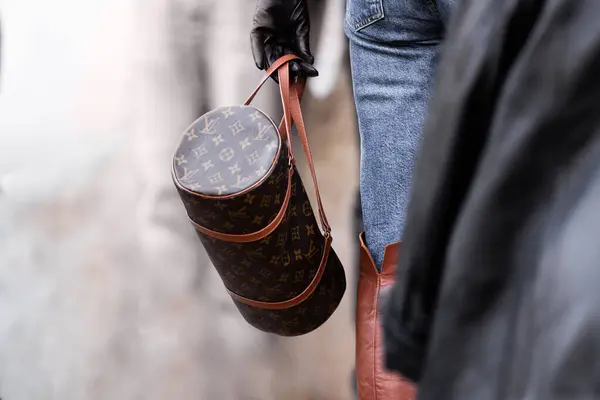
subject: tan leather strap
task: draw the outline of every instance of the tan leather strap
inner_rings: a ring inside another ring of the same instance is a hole
[[[291,139],[292,133],[291,128],[292,124],[291,107],[290,77],[289,70],[289,65],[287,63],[278,69],[279,85],[283,111],[283,120],[285,128],[285,133],[282,132],[282,135],[286,141],[288,148],[290,164],[294,164],[295,162],[291,145]]]
[[[290,110],[293,122],[295,123],[300,138],[310,171],[316,195],[319,215],[321,222],[322,228],[324,232],[331,232],[331,228],[326,217],[319,189],[317,177],[309,144],[300,104],[300,101],[305,85],[303,81],[293,84],[290,90],[291,101]]]
[[[233,299],[244,304],[257,308],[269,310],[281,310],[290,308],[300,304],[310,297],[314,292],[321,280],[325,270],[331,248],[332,237],[326,233],[323,255],[318,269],[312,281],[303,292],[291,299],[280,302],[264,302],[250,299],[240,296],[227,288],[228,292]]]
[[[269,224],[260,230],[249,234],[227,234],[211,230],[197,223],[190,218],[189,219],[195,228],[202,233],[222,241],[237,243],[247,243],[261,240],[270,234],[280,225],[286,214],[290,200],[291,201],[293,168],[291,165],[288,169],[288,183],[285,197],[282,206],[277,215]]]
[[[255,89],[243,104],[245,106],[249,105],[254,98],[268,79],[284,65],[293,60],[300,59],[300,57],[290,54],[289,55],[285,55],[280,58],[273,63],[266,72],[260,82]]]

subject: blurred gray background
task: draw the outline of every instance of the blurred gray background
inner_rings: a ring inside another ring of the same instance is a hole
[[[357,139],[343,32],[343,0],[314,1],[312,11],[314,30],[313,50],[322,76],[311,82],[304,107],[321,187],[335,239],[334,246],[346,267],[349,286],[343,304],[327,324],[312,334],[298,338],[276,338],[249,327],[237,313],[195,236],[169,177],[171,155],[180,133],[205,110],[227,104],[240,104],[262,75],[253,65],[248,38],[255,1],[251,0],[0,0],[3,34],[0,97],[0,397],[4,400],[188,399],[215,400],[290,400],[351,399],[351,374],[354,350],[353,322],[354,238],[352,211],[357,186]],[[276,117],[280,110],[275,84],[269,84],[255,104]]]

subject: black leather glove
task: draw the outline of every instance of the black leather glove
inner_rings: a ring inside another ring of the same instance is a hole
[[[272,63],[285,54],[293,54],[301,58],[305,61],[295,61],[291,63],[290,69],[292,77],[313,77],[318,75],[317,70],[312,66],[314,59],[310,51],[309,40],[310,23],[306,0],[258,0],[253,22],[253,28],[251,34],[252,49],[255,62],[259,69],[266,70]]]

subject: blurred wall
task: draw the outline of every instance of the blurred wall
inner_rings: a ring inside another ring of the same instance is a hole
[[[351,285],[343,305],[325,327],[303,338],[285,339],[266,335],[247,326],[233,306],[194,235],[169,177],[170,156],[180,132],[205,110],[223,104],[239,103],[262,75],[253,67],[247,38],[255,2],[240,0],[0,0],[3,23],[3,83],[0,99],[0,397],[12,400],[63,399],[198,399],[239,400],[349,399],[353,349]],[[305,107],[325,203],[336,234],[335,247],[346,265],[351,283],[353,268],[350,208],[356,181],[339,181],[340,170],[356,172],[356,148],[350,91],[343,74],[335,92],[324,100],[306,99]],[[279,110],[276,87],[271,84],[255,103],[273,115]]]

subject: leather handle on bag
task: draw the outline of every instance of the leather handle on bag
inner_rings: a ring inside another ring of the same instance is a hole
[[[255,89],[243,104],[245,106],[249,105],[265,83],[268,79],[284,65],[294,60],[300,60],[301,58],[292,54],[288,54],[283,56],[277,60],[268,68],[260,82]]]
[[[290,83],[288,62],[301,58],[297,56],[289,54],[283,56],[274,62],[266,72],[260,83],[246,101],[243,105],[249,105],[263,85],[269,79],[271,75],[277,72],[279,76],[279,84],[284,114],[280,129],[281,133],[287,138],[290,162],[294,163],[295,158],[293,154],[291,128],[292,121],[295,123],[297,128],[310,171],[317,199],[319,216],[321,221],[321,226],[324,232],[331,232],[331,228],[326,217],[319,189],[315,170],[301,109],[300,102],[305,86],[305,80],[303,79],[292,84]],[[281,128],[285,125],[285,135]]]
[[[289,62],[295,58],[290,58],[277,70],[278,74],[280,94],[283,108],[283,123],[285,127],[285,133],[284,137],[287,141],[290,164],[294,164],[295,161],[291,144],[292,126],[291,103],[291,89],[290,85]]]
[[[313,160],[309,144],[301,109],[300,102],[305,86],[305,80],[301,80],[290,85],[289,68],[288,62],[301,58],[294,55],[285,55],[274,62],[265,75],[257,87],[243,105],[247,105],[252,101],[260,89],[273,73],[278,72],[279,78],[279,84],[284,114],[283,120],[279,127],[285,126],[285,134],[288,144],[288,149],[290,156],[290,163],[293,164],[295,160],[293,153],[291,128],[292,120],[296,125],[300,138],[310,171],[317,199],[318,206],[318,210],[322,228],[325,233],[330,233],[331,229],[326,216],[321,198]]]

